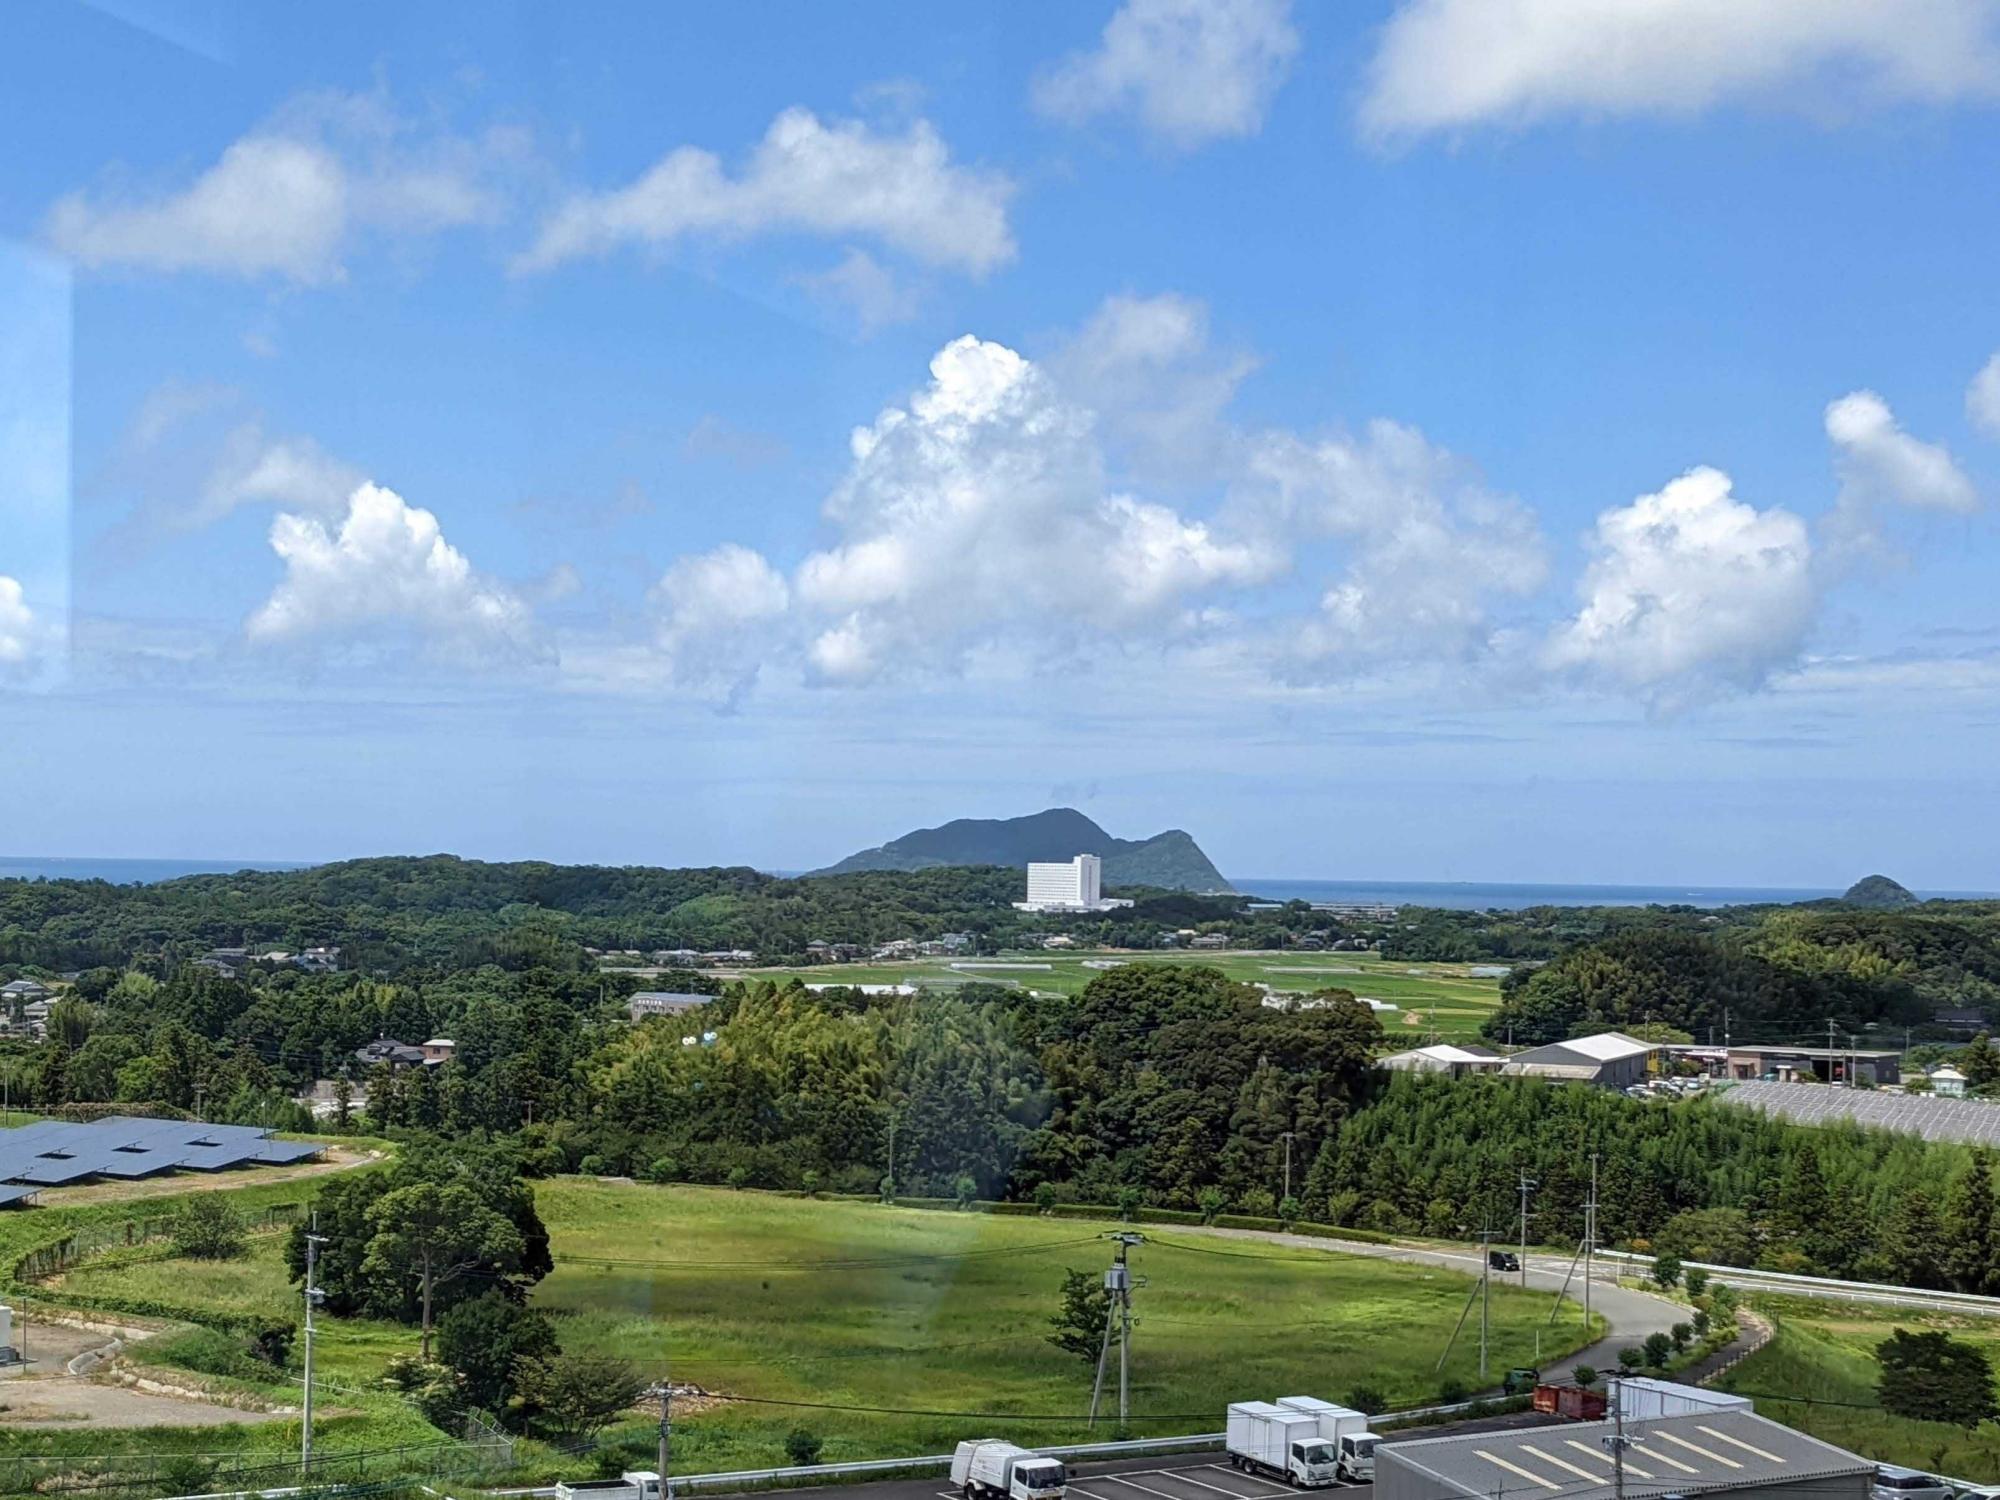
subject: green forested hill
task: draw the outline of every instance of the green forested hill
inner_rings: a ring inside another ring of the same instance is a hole
[[[1072,808],[1059,808],[1012,819],[959,819],[934,828],[916,830],[880,846],[854,854],[816,874],[833,875],[875,870],[912,871],[950,865],[1012,867],[1017,873],[1027,862],[1068,860],[1080,853],[1101,857],[1106,886],[1143,886],[1166,890],[1226,892],[1232,889],[1189,834],[1175,828],[1139,841],[1114,838],[1090,818]]]

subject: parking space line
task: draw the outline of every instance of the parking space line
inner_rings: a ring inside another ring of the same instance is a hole
[[[1157,1470],[1152,1472],[1169,1475],[1187,1484],[1196,1486],[1230,1498],[1230,1500],[1252,1500],[1240,1492],[1226,1489],[1194,1477],[1184,1470]]]
[[[1142,1484],[1121,1475],[1098,1476],[1160,1498],[1160,1500],[1185,1500],[1184,1496],[1176,1495],[1169,1491]]]
[[[1227,1473],[1235,1473],[1239,1478],[1253,1483],[1267,1485],[1272,1492],[1289,1494],[1293,1493],[1291,1487],[1244,1471],[1233,1470],[1228,1464],[1212,1464],[1203,1466]]]

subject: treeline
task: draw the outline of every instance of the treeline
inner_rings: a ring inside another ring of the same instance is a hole
[[[1996,1234],[1992,1161],[1970,1148],[1848,1126],[1800,1127],[1716,1099],[1664,1104],[1635,1101],[1609,1091],[1528,1080],[1399,1075],[1320,1150],[1307,1177],[1304,1208],[1328,1221],[1382,1231],[1461,1237],[1487,1228],[1510,1240],[1518,1233],[1518,1182],[1523,1172],[1533,1181],[1531,1241],[1575,1245],[1582,1235],[1596,1157],[1599,1241],[1696,1260],[1977,1291],[2000,1291],[2000,1234]]]
[[[1131,964],[1099,976],[1076,1000],[1040,999],[999,987],[969,986],[956,994],[877,997],[758,984],[732,992],[702,1024],[716,1031],[712,1045],[687,1046],[675,1020],[650,1021],[617,1036],[587,1065],[587,1097],[579,1114],[522,1133],[531,1170],[579,1170],[768,1187],[816,1186],[872,1193],[888,1179],[908,1194],[1029,1197],[1048,1184],[1058,1198],[1109,1203],[1129,1188],[1164,1206],[1196,1208],[1207,1191],[1249,1208],[1276,1206],[1288,1132],[1299,1183],[1314,1152],[1375,1083],[1369,1060],[1381,1034],[1372,1014],[1342,991],[1327,992],[1322,1007],[1285,1013],[1263,1006],[1260,992],[1201,967]]]
[[[1483,1025],[1488,1036],[1535,1044],[1604,1029],[1658,1023],[1704,1040],[1799,1041],[1823,1034],[1829,1020],[1843,1037],[1875,1026],[1901,1030],[1926,1026],[1939,1006],[1963,1006],[2000,1014],[2000,925],[1983,904],[1968,904],[1949,915],[1788,908],[1765,911],[1757,920],[1692,928],[1671,924],[1643,927],[1570,949],[1545,967],[1515,969],[1503,985],[1503,1004]]]

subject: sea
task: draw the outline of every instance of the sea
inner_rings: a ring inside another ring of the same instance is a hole
[[[1538,906],[1623,906],[1678,905],[1711,908],[1739,905],[1790,903],[1838,897],[1842,890],[1832,888],[1365,881],[1284,878],[1232,877],[1232,884],[1242,893],[1264,899],[1350,905],[1416,906],[1468,910],[1516,910]],[[33,857],[0,855],[0,879],[101,880],[117,884],[148,884],[193,875],[310,868],[310,862]],[[1929,891],[1919,895],[1948,899],[1988,899],[1994,892]]]
[[[1730,886],[1541,884],[1458,882],[1386,882],[1230,877],[1237,891],[1264,899],[1348,905],[1414,906],[1466,910],[1517,910],[1540,906],[1624,906],[1681,905],[1706,908],[1762,904],[1785,904],[1839,897],[1845,888],[1735,887]],[[1916,893],[1927,898],[1980,899],[1989,893],[1928,891]]]

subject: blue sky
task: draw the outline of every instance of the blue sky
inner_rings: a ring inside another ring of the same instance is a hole
[[[2000,476],[2000,312],[1993,271],[2000,0],[1828,0],[1811,7],[1574,0],[1227,0],[973,7],[259,7],[180,0],[37,0],[0,18],[0,308],[0,804],[0,847],[15,853],[298,859],[437,848],[484,856],[804,867],[930,821],[1074,803],[1125,835],[1186,825],[1232,875],[1836,885],[1877,867],[1924,888],[1990,889],[2000,665],[1992,501]]]

